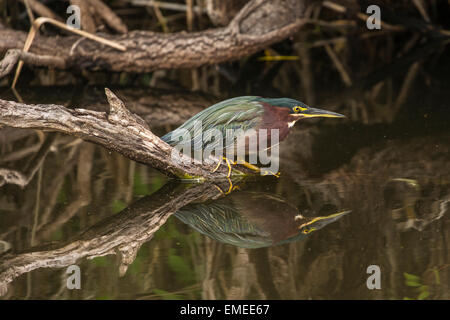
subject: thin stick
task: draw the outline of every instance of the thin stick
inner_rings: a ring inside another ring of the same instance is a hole
[[[350,86],[352,85],[352,81],[343,64],[339,59],[335,52],[334,51],[329,45],[325,45],[325,48],[327,53],[333,62],[341,77],[341,78],[346,85],[346,86]]]
[[[169,33],[170,31],[167,24],[166,20],[160,9],[158,5],[154,5],[153,8],[156,16],[162,28],[164,33]]]
[[[347,11],[347,8],[334,2],[330,1],[323,1],[322,5],[327,8],[333,10],[337,12],[344,13]],[[399,31],[403,31],[406,29],[402,26],[395,26],[382,21],[381,20],[381,25],[387,30]],[[357,13],[357,17],[362,20],[366,21],[367,20],[369,16],[365,14],[361,13]]]
[[[29,16],[30,21],[31,25],[33,23],[35,19],[31,9],[28,1],[30,0],[24,0],[24,2],[28,16]]]
[[[168,10],[178,11],[185,12],[187,11],[187,6],[183,4],[180,4],[168,2],[141,0],[129,0],[130,3],[134,5],[141,6],[151,6],[149,7],[157,6],[160,8]],[[205,13],[206,11],[205,9],[201,8],[198,6],[193,6],[192,8],[194,12],[199,13]]]
[[[427,13],[426,9],[422,0],[412,0],[413,4],[415,5],[417,9],[420,13],[426,22],[430,22],[430,19]]]
[[[420,69],[420,62],[414,62],[409,69],[405,78],[399,94],[397,98],[394,106],[394,110],[397,112],[407,99],[409,93],[413,83]]]
[[[317,19],[306,19],[307,23],[308,23],[328,28],[337,28],[335,29],[347,28],[356,27],[356,22],[352,20],[344,20],[328,21]]]
[[[347,42],[348,41],[348,37],[342,36],[344,37],[338,37],[329,39],[319,40],[316,41],[309,44],[310,43],[299,43],[298,46],[301,47],[312,48],[324,46],[332,44],[343,43]],[[360,34],[359,37],[361,39],[365,39],[378,36],[386,35],[387,33],[384,31],[380,31],[376,32],[372,32]]]
[[[193,21],[194,17],[193,12],[193,0],[186,0],[186,8],[187,6],[186,15],[186,20],[187,28],[189,32],[192,32],[193,28]],[[195,69],[191,69],[192,84],[191,88],[194,92],[195,91],[199,90],[200,87],[199,82],[199,70],[194,68]]]
[[[19,0],[22,2],[27,6],[28,5],[32,11],[36,13],[39,16],[47,17],[52,18],[59,21],[63,20],[51,10],[43,4],[40,2],[36,0]],[[34,18],[31,20],[34,21]]]
[[[188,32],[193,30],[193,0],[186,0],[186,7],[187,5],[186,16]]]
[[[115,42],[108,40],[78,29],[68,26],[65,24],[51,18],[45,17],[40,17],[34,21],[31,27],[27,37],[24,45],[23,52],[28,52],[34,39],[37,32],[42,24],[49,23],[68,31],[75,33],[79,35],[98,42],[112,47],[118,50],[122,51],[126,51],[126,47]],[[14,89],[23,66],[23,62],[21,59],[18,64],[12,86]]]

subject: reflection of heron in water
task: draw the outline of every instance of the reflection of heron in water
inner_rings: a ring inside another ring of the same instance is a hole
[[[301,240],[309,233],[319,229],[339,219],[350,211],[344,211],[331,214],[327,216],[311,217],[305,217],[300,214],[298,209],[281,198],[272,194],[240,191],[221,199],[204,203],[189,204],[175,213],[176,217],[196,230],[220,242],[246,248],[259,248]]]

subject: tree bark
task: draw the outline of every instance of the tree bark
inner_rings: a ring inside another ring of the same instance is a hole
[[[224,100],[226,97],[218,97],[211,94],[207,94],[199,91],[195,92],[183,90],[179,88],[171,89],[164,89],[152,87],[123,87],[118,86],[109,88],[126,104],[127,109],[136,114],[147,122],[152,130],[156,128],[164,128],[167,126],[179,126],[185,122],[191,117],[220,100]],[[29,104],[38,104],[50,102],[53,104],[63,105],[69,108],[75,107],[95,111],[100,111],[107,112],[110,107],[108,103],[104,98],[104,88],[97,86],[92,86],[76,87],[67,85],[58,87],[50,86],[37,86],[30,90],[20,91],[21,98]],[[17,100],[13,91],[4,91],[2,94],[2,99],[7,100]],[[0,132],[0,140],[2,135]]]
[[[79,36],[63,37],[36,37],[30,51],[38,55],[55,56],[64,59],[66,68],[76,68],[97,70],[120,71],[139,73],[148,72],[158,69],[188,68],[234,60],[256,52],[293,34],[306,22],[305,15],[305,1],[293,0],[251,0],[225,28],[219,28],[198,32],[188,33],[182,32],[170,34],[165,34],[146,31],[134,31],[124,35],[113,36],[107,35],[103,36],[127,47],[126,52],[122,52],[95,42],[86,39],[80,40]],[[5,30],[0,30],[0,50],[5,51],[9,49],[22,49],[26,38],[26,33],[21,31]]]

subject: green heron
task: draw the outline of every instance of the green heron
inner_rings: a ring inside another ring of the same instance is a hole
[[[217,241],[245,248],[258,248],[287,243],[304,239],[308,234],[338,220],[350,211],[335,212],[325,216],[307,217],[300,214],[298,209],[279,196],[262,192],[239,191],[221,199],[187,205],[174,214],[177,218],[199,232]]]
[[[240,138],[247,139],[244,143],[245,149],[245,156],[249,154],[248,142],[250,138],[246,133],[250,130],[256,137],[257,145],[256,150],[260,150],[260,145],[271,146],[271,129],[278,129],[278,143],[286,138],[290,130],[298,120],[306,118],[321,117],[331,117],[336,118],[345,117],[344,115],[337,113],[310,107],[299,101],[287,98],[266,98],[255,96],[243,96],[226,100],[213,105],[193,116],[177,129],[164,135],[161,139],[173,147],[179,143],[180,132],[188,132],[190,141],[182,143],[188,143],[195,153],[196,149],[204,150],[208,148],[213,149],[220,145],[224,152],[230,147],[236,148]],[[220,140],[208,138],[208,134],[213,128],[222,134]],[[256,171],[261,169],[249,163],[242,159],[238,159],[240,164]],[[227,138],[227,129],[235,130],[240,133],[232,140]],[[231,174],[230,159],[223,157],[229,167],[228,178]],[[195,130],[200,125],[202,130]],[[264,129],[264,135],[259,133]],[[222,161],[219,161],[216,170]],[[231,159],[232,164],[236,163]]]

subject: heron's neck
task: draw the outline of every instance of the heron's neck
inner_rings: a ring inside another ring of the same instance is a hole
[[[291,115],[288,108],[279,107],[275,107],[265,103],[263,103],[265,110],[261,123],[260,128],[264,129],[268,129],[270,135],[270,129],[279,129],[279,141],[283,140],[288,134],[290,129],[295,123],[299,119]]]

